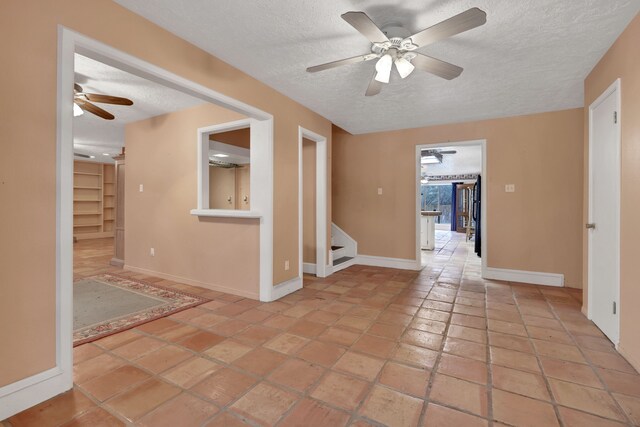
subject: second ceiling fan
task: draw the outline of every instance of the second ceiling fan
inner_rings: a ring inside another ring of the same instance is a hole
[[[80,85],[74,82],[74,117],[83,113],[80,111],[87,111],[106,120],[112,120],[116,117],[107,111],[95,105],[94,102],[118,105],[129,106],[133,105],[133,101],[127,98],[113,96],[102,94],[86,93]]]
[[[401,78],[406,78],[416,68],[449,80],[458,77],[464,69],[457,66],[417,52],[415,50],[438,41],[480,26],[486,23],[486,13],[478,8],[472,8],[412,35],[405,29],[397,25],[380,28],[363,12],[348,12],[341,15],[343,19],[369,40],[372,44],[370,53],[307,68],[307,71],[312,73],[354,63],[378,59],[375,68],[375,72],[364,95],[370,96],[379,94],[383,84],[388,82],[394,64]]]

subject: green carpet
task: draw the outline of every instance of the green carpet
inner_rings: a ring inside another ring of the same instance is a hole
[[[172,301],[152,296],[144,295],[131,290],[125,289],[100,281],[88,279],[74,283],[74,331],[82,328],[134,314],[147,309],[171,303]]]

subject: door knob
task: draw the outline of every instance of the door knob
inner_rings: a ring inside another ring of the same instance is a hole
[[[595,229],[596,227],[595,223],[589,223],[585,224],[585,226],[587,229]]]

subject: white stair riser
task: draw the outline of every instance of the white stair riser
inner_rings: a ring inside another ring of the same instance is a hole
[[[339,248],[341,249],[333,250],[332,252],[333,256],[333,260],[334,260],[347,256],[347,252],[345,248]]]

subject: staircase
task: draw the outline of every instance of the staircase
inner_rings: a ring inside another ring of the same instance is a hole
[[[357,253],[357,242],[335,224],[332,223],[331,246],[330,259],[330,263],[333,267],[333,272],[335,272],[346,268],[354,264]]]

